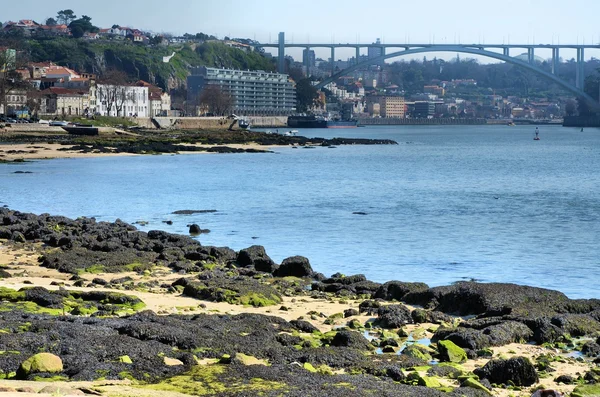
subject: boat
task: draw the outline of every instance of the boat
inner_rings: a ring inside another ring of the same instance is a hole
[[[535,130],[535,135],[533,139],[536,141],[539,141],[540,139],[539,134],[539,130],[537,126]]]
[[[312,115],[297,115],[295,116],[289,116],[287,122],[287,127],[298,128],[327,128],[327,121],[323,118]]]
[[[299,131],[297,130],[289,130],[291,131],[287,131],[282,134],[285,136],[295,136],[297,135]]]
[[[248,120],[244,119],[240,119],[239,118],[238,123],[239,128],[244,129],[246,130],[250,128],[250,123]]]
[[[70,126],[62,126],[61,128],[68,132],[69,134],[76,135],[92,136],[99,135],[99,129],[92,125],[77,124]]]
[[[358,126],[358,121],[354,120],[345,121],[337,120],[339,121],[333,120],[328,120],[327,123],[327,128],[354,128]]]

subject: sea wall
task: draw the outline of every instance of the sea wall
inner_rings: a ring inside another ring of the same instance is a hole
[[[590,116],[586,117],[578,116],[564,116],[563,127],[600,127],[600,116]]]
[[[359,125],[476,125],[487,124],[488,120],[484,119],[450,118],[415,119],[403,118],[359,118]]]
[[[192,130],[203,129],[228,129],[233,120],[222,117],[156,117],[154,118],[139,118],[133,119],[140,127],[150,129],[188,129]],[[272,116],[268,117],[247,117],[253,127],[283,127],[287,125],[287,117],[283,116]]]

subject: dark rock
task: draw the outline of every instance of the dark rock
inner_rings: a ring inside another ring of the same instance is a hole
[[[25,293],[25,298],[24,300],[33,302],[40,306],[44,307],[53,308],[62,308],[62,297],[56,293],[51,292],[46,289],[42,287],[33,287],[31,288],[22,288]]]
[[[293,320],[289,322],[292,326],[302,332],[309,333],[317,332],[320,330],[313,325],[309,322],[304,320]]]
[[[597,343],[592,341],[587,341],[582,347],[581,352],[587,356],[592,357],[600,356],[600,344]]]
[[[404,325],[412,323],[412,320],[409,309],[403,305],[390,305],[386,306],[383,306],[378,309],[378,322],[381,327],[386,328],[399,328]]]
[[[273,274],[277,277],[285,277],[289,276],[298,277],[310,277],[313,273],[312,268],[308,259],[302,256],[295,256],[284,259],[280,267]]]
[[[359,315],[359,312],[355,309],[347,309],[345,310],[344,311],[344,318],[346,318]]]
[[[530,386],[539,381],[537,373],[534,367],[528,359],[524,357],[517,357],[506,360],[490,360],[484,367],[475,369],[473,372],[481,378],[488,379],[491,383],[502,384],[506,384],[510,381],[517,386]]]
[[[361,350],[372,350],[373,347],[360,333],[352,331],[338,331],[331,342],[331,346],[342,347],[349,347]]]
[[[240,277],[236,279],[231,279],[215,277],[210,279],[187,283],[184,288],[183,294],[189,296],[200,299],[219,302],[226,302],[236,304],[251,305],[257,307],[273,305],[282,303],[281,296],[277,290],[269,285],[261,283],[253,279]]]
[[[523,341],[528,341],[532,338],[533,333],[527,326],[521,323],[513,321],[490,321],[487,323],[479,324],[466,322],[461,324],[461,326],[452,329],[440,328],[436,331],[432,340],[434,341],[447,339],[453,342],[460,347],[476,351],[487,347],[496,346],[502,346],[511,343],[515,343]]]
[[[552,390],[537,390],[537,391],[533,393],[531,397],[563,397],[563,394],[558,391]]]
[[[199,225],[195,224],[191,224],[189,228],[189,233],[192,234],[200,234],[202,229],[201,229]]]
[[[15,231],[12,233],[11,240],[18,243],[25,243],[26,241],[26,239],[23,233],[16,231]]]
[[[349,285],[361,282],[367,281],[366,276],[362,274],[359,274],[351,276],[335,275],[322,281],[325,284],[332,284],[336,283],[340,284]]]
[[[108,285],[108,281],[105,280],[100,278],[94,278],[92,281],[93,284],[101,285],[103,286]]]
[[[561,383],[569,385],[571,384],[575,384],[577,380],[573,376],[569,375],[561,375],[557,377],[553,380],[557,383]]]
[[[600,301],[589,304],[579,303],[571,301],[561,292],[533,287],[512,284],[492,283],[459,282],[450,286],[436,287],[424,291],[410,292],[403,299],[408,303],[417,304],[447,313],[462,315],[477,314],[483,314],[487,316],[518,315],[522,314],[530,317],[538,315],[545,316],[560,312],[585,308],[590,309],[596,306],[600,306]]]
[[[399,367],[395,366],[388,366],[386,369],[386,376],[397,382],[401,382],[405,380],[406,379],[406,375],[404,373]]]
[[[420,323],[424,323],[428,322],[428,313],[426,310],[420,309],[416,309],[411,312],[411,316],[413,320],[413,322],[418,324]]]
[[[380,287],[376,292],[374,297],[377,298],[387,300],[402,300],[406,294],[413,292],[425,291],[429,288],[427,284],[416,282],[417,283],[409,282],[393,281],[389,281],[380,286]]]
[[[245,267],[253,266],[257,271],[272,273],[277,270],[277,266],[273,260],[267,255],[265,250],[263,246],[254,245],[250,247],[242,250],[238,253],[236,261],[238,266]]]
[[[365,313],[368,315],[372,315],[376,313],[381,306],[381,303],[377,301],[371,300],[365,300],[359,304],[359,313]]]
[[[188,215],[206,213],[214,213],[218,211],[216,210],[177,210],[179,211],[175,211],[171,214],[182,215]]]
[[[12,275],[4,269],[0,268],[0,279],[8,278],[12,277]]]

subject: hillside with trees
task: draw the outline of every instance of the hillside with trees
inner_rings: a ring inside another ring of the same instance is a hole
[[[189,72],[189,67],[204,66],[223,68],[261,70],[271,71],[275,69],[273,62],[257,52],[248,52],[227,46],[219,42],[208,42],[198,45],[191,43],[172,46],[146,46],[124,41],[100,41],[96,42],[69,38],[54,38],[50,39],[31,39],[23,40],[22,50],[28,57],[30,61],[37,62],[50,61],[79,71],[101,75],[108,70],[118,70],[124,72],[133,80],[144,80],[166,89],[180,88],[185,85],[185,80]],[[169,63],[163,63],[163,57],[171,55],[176,53]]]

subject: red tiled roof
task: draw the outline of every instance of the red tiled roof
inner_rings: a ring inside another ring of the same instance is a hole
[[[71,89],[59,87],[51,87],[41,92],[43,93],[41,94],[52,94],[68,96],[80,96],[85,95],[88,93],[86,92],[81,90]]]

